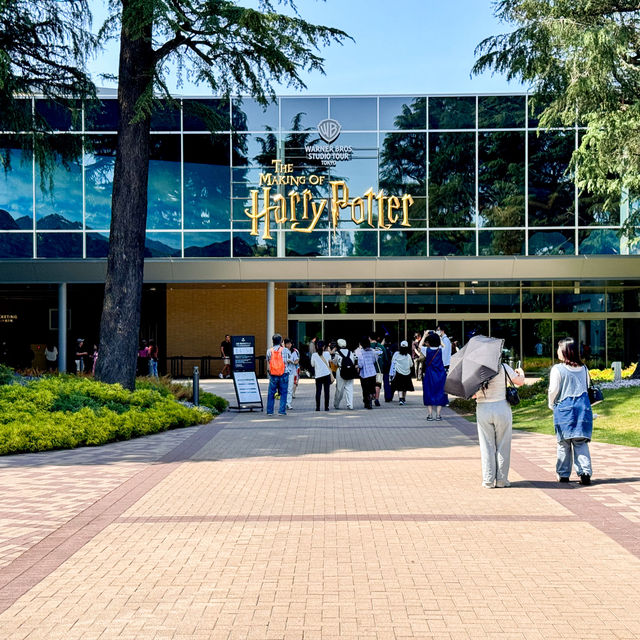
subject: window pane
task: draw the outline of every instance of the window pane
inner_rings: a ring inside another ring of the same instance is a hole
[[[98,102],[92,103],[85,103],[85,131],[117,131],[119,124],[119,107],[117,99],[103,99]]]
[[[302,131],[310,128],[315,131],[318,123],[328,117],[328,98],[281,98],[281,128],[285,131]]]
[[[517,361],[522,359],[520,352],[520,320],[491,319],[490,324],[490,335],[492,337],[504,340],[503,351],[503,357],[507,362],[512,361],[514,368],[517,364]]]
[[[109,135],[104,136],[86,136],[87,149],[84,157],[85,169],[86,223],[87,229],[109,229],[111,216],[111,205],[116,145],[116,137]]]
[[[148,188],[148,204],[147,229],[179,229],[181,225],[181,171],[180,164],[181,152],[180,147],[181,139],[179,135],[151,136]]]
[[[310,233],[303,233],[292,231],[285,234],[286,252],[286,256],[325,256],[329,255],[329,233],[326,231],[314,231]]]
[[[424,313],[435,314],[436,310],[436,288],[407,288],[407,313]]]
[[[490,311],[493,313],[520,313],[520,290],[516,287],[499,287],[501,288],[491,287],[490,294]]]
[[[233,232],[233,257],[263,257],[276,255],[276,244],[275,235],[273,240],[264,240],[258,236],[252,236],[248,233],[239,233]]]
[[[426,196],[426,134],[418,133],[388,133],[383,138],[380,153],[380,188],[393,195],[402,195],[406,193],[418,196]]]
[[[519,227],[525,225],[525,135],[521,132],[494,132],[479,134],[479,173],[478,177],[479,203],[479,225],[489,227]]]
[[[30,149],[23,150],[15,137],[0,135],[0,229],[6,230],[33,229],[33,153]]]
[[[145,249],[145,258],[166,257],[181,257],[181,233],[148,233],[146,234]]]
[[[552,322],[550,319],[532,320],[523,319],[522,323],[523,359],[523,365],[526,371],[541,371],[548,368],[553,364],[552,357],[554,349],[552,342]]]
[[[38,258],[82,258],[82,232],[76,233],[37,233],[37,254]]]
[[[429,138],[429,226],[434,227],[461,227],[475,225],[475,135],[468,133],[446,133],[442,134],[432,133]]]
[[[180,131],[181,126],[180,117],[180,107],[166,100],[162,100],[157,104],[152,113],[150,127],[151,131]]]
[[[578,218],[580,226],[603,226],[608,225],[612,226],[620,224],[620,206],[613,210],[609,210],[605,206],[602,198],[594,195],[587,191],[579,193],[578,202]]]
[[[379,98],[379,124],[380,130],[409,129],[417,129],[424,130],[426,127],[426,98],[402,97]]]
[[[183,136],[184,154],[184,229],[224,229],[230,227],[230,210],[231,180],[229,146],[230,139],[228,135],[205,135],[192,134]]]
[[[525,255],[525,230],[505,230],[487,231],[479,230],[479,255]]]
[[[11,108],[4,109],[0,109],[0,131],[12,131],[16,132],[21,131],[31,130],[33,125],[32,120],[32,103],[31,99],[13,99],[10,104]]]
[[[376,288],[375,293],[376,311],[379,313],[392,313],[405,314],[405,298],[404,289],[394,289]]]
[[[474,286],[467,282],[464,287],[459,286],[455,287],[438,287],[438,313],[488,313],[489,298],[488,293],[488,288]]]
[[[183,100],[183,131],[200,131],[204,132],[213,131],[230,131],[230,113],[228,100],[224,99],[208,99],[186,100]]]
[[[579,230],[579,254],[620,254],[621,241],[616,230],[612,229],[600,229],[596,230]]]
[[[479,128],[502,128],[525,127],[525,96],[479,96],[478,101],[478,124]]]
[[[330,234],[331,248],[331,256],[376,256],[378,247],[378,232],[374,230],[360,230],[356,231],[342,231]]]
[[[235,134],[232,136],[233,144],[233,157],[232,161],[234,167],[257,167],[266,168],[273,171],[273,162],[277,157],[278,138],[276,133],[265,133],[263,134]]]
[[[475,232],[461,231],[431,231],[429,235],[430,256],[436,256],[459,255],[468,255],[472,256],[476,255],[476,251]]]
[[[429,129],[471,129],[476,127],[476,99],[472,95],[471,97],[435,97],[429,98]]]
[[[242,97],[233,99],[233,128],[237,131],[255,131],[278,130],[278,102],[270,103],[266,108],[261,105],[255,100],[251,98]]]
[[[636,287],[607,287],[607,311],[612,312],[636,312],[640,311],[640,288]]]
[[[614,361],[624,361],[625,350],[624,347],[624,341],[623,319],[609,319],[606,321],[607,329],[607,365]]]
[[[385,231],[381,232],[380,241],[380,256],[402,257],[407,256],[426,256],[427,252],[426,231]]]
[[[523,312],[528,312],[532,313],[541,312],[552,312],[552,292],[551,288],[529,288],[527,287],[522,289],[522,308]]]
[[[362,133],[347,133],[341,135],[339,140],[335,144],[352,148],[351,160],[336,161],[335,165],[329,169],[329,180],[345,180],[349,189],[351,198],[360,197],[369,189],[376,189],[378,182],[378,159],[377,138],[376,134]]]
[[[288,293],[288,314],[301,314],[322,313],[322,293],[321,289],[312,289],[292,290],[290,289]]]
[[[0,233],[0,258],[12,259],[17,258],[33,258],[33,235],[30,231],[29,233]]]
[[[575,135],[573,131],[548,131],[529,134],[529,226],[569,226],[575,223],[575,189],[573,176],[567,172],[569,164],[575,145]]]
[[[82,127],[82,109],[80,101],[73,101],[39,99],[35,101],[36,126],[40,127],[44,122],[44,126],[49,128],[54,131],[67,131],[74,130],[79,131]]]
[[[108,257],[109,245],[109,234],[87,233],[86,236],[86,257],[96,259]]]
[[[229,232],[217,233],[184,233],[184,257],[231,257],[231,236]]]
[[[573,255],[575,252],[575,244],[573,230],[557,229],[559,230],[548,230],[537,232],[529,232],[529,255]]]
[[[570,289],[554,288],[554,312],[568,312],[572,313],[581,312],[604,312],[605,308],[605,300],[604,291],[583,289],[579,286]]]
[[[323,296],[323,313],[374,313],[374,307],[373,303],[374,299],[373,289],[368,289],[340,287],[336,289],[324,289]]]
[[[56,157],[55,164],[51,176],[52,184],[49,183],[49,176],[43,176],[40,167],[37,167],[36,177],[37,181],[35,193],[36,199],[36,225],[38,229],[58,230],[71,229],[82,229],[82,167],[81,160],[68,160],[66,168],[60,157]]]
[[[374,97],[348,98],[332,97],[330,100],[330,112],[331,118],[336,120],[341,124],[342,130],[377,130],[377,99]]]

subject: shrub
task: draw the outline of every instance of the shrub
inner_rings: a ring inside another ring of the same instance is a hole
[[[3,364],[0,364],[0,385],[4,385],[11,384],[14,380],[16,375],[13,369]]]
[[[133,392],[124,389],[119,385],[110,385],[85,377],[62,375],[45,377],[19,385],[0,385],[0,454],[41,451],[50,449],[71,448],[86,445],[98,445],[117,440],[122,440],[167,430],[208,422],[212,415],[203,409],[187,407],[181,404],[168,392],[148,385]]]
[[[222,413],[226,411],[230,403],[225,399],[221,397],[211,393],[205,391],[201,391],[199,398],[200,404],[205,406],[213,410],[218,413]]]

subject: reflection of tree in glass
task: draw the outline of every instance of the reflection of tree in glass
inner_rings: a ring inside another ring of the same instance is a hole
[[[429,138],[429,226],[434,227],[467,227],[475,223],[475,135],[467,133],[430,133]]]
[[[529,139],[529,224],[533,226],[559,226],[572,225],[574,221],[574,177],[567,171],[575,143],[575,134],[571,131],[566,132],[552,131],[551,132],[531,133]]]
[[[175,135],[164,135],[162,136],[151,136],[149,170],[147,228],[179,228],[181,215],[180,141],[180,137]]]

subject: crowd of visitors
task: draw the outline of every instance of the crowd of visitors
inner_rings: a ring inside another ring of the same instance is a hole
[[[362,336],[356,349],[352,351],[343,338],[331,343],[314,337],[309,344],[309,357],[315,383],[315,411],[331,411],[331,388],[334,383],[333,409],[354,409],[354,381],[359,378],[363,407],[368,410],[381,406],[380,397],[391,403],[396,393],[401,407],[407,403],[407,392],[414,391],[413,377],[422,382],[422,401],[427,410],[426,421],[442,421],[441,408],[448,405],[448,395],[445,391],[447,376],[457,345],[450,340],[442,325],[415,335],[411,344],[405,339],[392,349],[388,344],[388,336]],[[581,362],[579,345],[570,337],[559,342],[557,355],[560,362],[551,369],[549,392],[549,406],[553,411],[555,431],[558,443],[556,468],[559,482],[569,482],[572,461],[582,484],[590,484],[592,471],[588,443],[591,438],[593,417],[588,396],[589,379],[587,367]],[[512,409],[507,397],[509,388],[523,385],[525,381],[524,370],[500,363],[496,373],[484,381],[473,397],[477,404],[477,424],[482,466],[482,485],[487,488],[502,488],[510,486],[508,479],[512,431]],[[291,407],[300,373],[300,353],[290,339],[275,333],[272,346],[267,353],[267,370],[270,378],[267,399],[267,415],[274,414],[275,400],[280,398],[278,414],[285,415]],[[472,339],[492,340],[480,336]]]

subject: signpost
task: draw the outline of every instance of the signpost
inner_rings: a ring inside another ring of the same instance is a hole
[[[252,411],[259,408],[263,412],[264,407],[255,371],[255,336],[231,336],[232,350],[232,374],[238,406],[229,408],[239,411]]]

